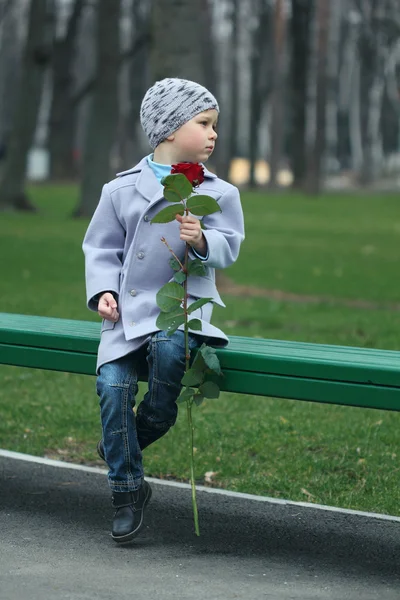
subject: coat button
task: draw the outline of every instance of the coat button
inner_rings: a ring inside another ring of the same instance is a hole
[[[137,256],[139,259],[143,259],[144,258],[144,254],[143,252],[139,252],[137,255]]]
[[[131,297],[132,296],[136,296],[137,295],[137,291],[134,289],[133,288],[130,292]]]
[[[147,222],[151,219],[150,218],[147,214],[144,216],[144,221]]]
[[[128,324],[132,327],[136,325],[136,323],[132,321]]]

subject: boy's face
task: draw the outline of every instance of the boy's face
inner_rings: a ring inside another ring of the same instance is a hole
[[[184,124],[178,130],[168,137],[168,140],[172,141],[172,149],[175,156],[174,162],[205,162],[211,155],[214,149],[217,136],[216,128],[218,117],[218,113],[214,108],[200,113]]]

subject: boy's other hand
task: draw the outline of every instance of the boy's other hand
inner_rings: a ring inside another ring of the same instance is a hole
[[[119,314],[117,308],[117,303],[114,297],[110,292],[105,292],[100,298],[98,304],[98,313],[101,317],[105,319],[113,322],[117,322],[119,318]]]

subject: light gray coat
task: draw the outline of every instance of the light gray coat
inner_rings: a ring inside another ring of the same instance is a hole
[[[159,311],[156,302],[156,293],[166,283],[172,280],[174,272],[168,263],[171,255],[161,238],[165,237],[168,243],[179,258],[183,259],[185,244],[179,237],[179,223],[175,221],[165,224],[149,224],[157,212],[169,204],[163,197],[163,188],[145,158],[133,168],[118,174],[116,179],[104,185],[99,203],[87,230],[83,243],[85,262],[87,299],[88,308],[97,312],[97,294],[106,291],[113,291],[118,297],[119,322],[115,323],[103,320],[98,354],[97,369],[103,364],[121,357],[143,345],[151,333],[157,332],[156,321]],[[210,323],[213,304],[224,306],[215,284],[215,268],[223,269],[234,263],[238,256],[240,245],[244,238],[243,216],[238,189],[205,169],[205,180],[197,189],[199,193],[210,195],[218,201],[222,211],[202,218],[207,229],[203,231],[208,247],[208,258],[204,262],[206,269],[206,277],[188,276],[188,290],[192,301],[200,297],[211,297],[212,301],[190,315],[202,320],[202,335],[213,338],[212,343],[216,345],[225,345],[229,342],[225,334]],[[196,257],[190,252],[191,259]]]

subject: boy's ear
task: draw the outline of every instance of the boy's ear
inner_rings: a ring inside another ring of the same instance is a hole
[[[175,136],[176,135],[172,134],[165,139],[169,141],[174,141],[175,137]]]

